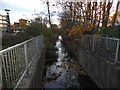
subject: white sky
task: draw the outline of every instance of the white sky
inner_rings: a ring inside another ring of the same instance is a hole
[[[43,0],[0,0],[0,14],[6,15],[5,14],[7,13],[3,10],[5,9],[6,9],[6,8],[11,10],[9,14],[10,14],[10,17],[11,23],[18,22],[18,20],[22,18],[25,19],[29,19],[29,20],[34,18],[35,17],[37,16],[33,14],[37,13],[39,14],[41,12],[45,12],[47,15],[47,8],[46,4],[43,3]],[[56,18],[54,19],[58,18],[56,15],[51,19]],[[58,21],[56,20],[52,20],[56,23],[58,23]],[[54,0],[50,0],[51,3],[54,3]],[[55,8],[54,10],[56,10]]]
[[[43,3],[43,0],[0,0],[0,14],[6,15],[5,14],[7,13],[3,10],[6,8],[11,10],[10,13],[10,17],[11,23],[18,22],[18,20],[22,18],[25,19],[29,19],[29,20],[34,18],[35,17],[34,13],[38,13],[39,14],[41,12],[45,12],[47,15],[47,8],[46,4]],[[58,24],[57,18],[59,17],[56,15],[55,16],[51,18],[54,23]],[[51,10],[51,12],[54,11],[61,11],[61,9],[51,8],[50,12]],[[55,3],[55,0],[49,0],[51,4]],[[116,1],[118,0],[113,0]]]

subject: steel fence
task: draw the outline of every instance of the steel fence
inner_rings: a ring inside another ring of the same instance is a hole
[[[110,58],[114,60],[115,62],[120,63],[120,39],[115,38],[103,37],[92,35],[94,36],[90,35],[85,35],[83,36],[82,37],[81,46],[85,48],[86,49],[94,51],[97,53]]]
[[[4,50],[0,51],[0,56],[1,54],[0,61],[0,87],[11,88],[17,88],[23,78],[27,73],[28,72],[28,68],[29,68],[34,59],[34,58],[38,56],[43,46],[43,36],[41,35],[42,36],[38,36],[26,41],[16,45],[8,48]]]

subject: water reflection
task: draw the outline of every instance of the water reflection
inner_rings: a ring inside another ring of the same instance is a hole
[[[81,80],[86,80],[85,78],[87,74],[85,72],[82,68],[78,63],[78,62],[73,59],[70,58],[68,54],[65,50],[65,49],[62,45],[62,37],[60,36],[58,36],[58,41],[57,41],[55,46],[58,50],[56,52],[57,58],[57,62],[55,62],[51,65],[48,67],[47,68],[46,75],[44,79],[44,88],[72,88],[70,87],[75,88],[82,88],[87,84],[89,83],[84,83],[84,81],[80,81]],[[82,78],[83,75],[84,77],[84,79],[80,79]],[[91,80],[87,80],[86,82],[87,82]],[[96,87],[95,84],[94,87]],[[83,82],[83,84],[81,83]],[[88,87],[87,85],[86,87]]]
[[[62,36],[59,35],[58,38],[60,40],[62,40]]]

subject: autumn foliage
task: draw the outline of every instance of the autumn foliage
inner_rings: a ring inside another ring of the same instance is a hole
[[[100,29],[100,27],[107,28],[108,23],[109,25],[113,25],[112,23],[114,22],[115,24],[116,20],[116,16],[114,15],[111,21],[110,17],[109,19],[112,10],[113,8],[112,9],[113,4],[113,0],[109,0],[109,2],[65,2],[60,5],[62,6],[64,11],[63,10],[63,14],[61,18],[61,28],[67,31],[69,35],[81,35],[85,33],[86,31],[90,33],[91,34],[96,34],[95,30],[99,31]],[[106,30],[105,29],[104,34],[106,34]]]

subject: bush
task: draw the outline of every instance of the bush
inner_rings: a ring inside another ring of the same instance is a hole
[[[6,48],[22,42],[31,38],[42,34],[44,37],[44,42],[46,46],[47,50],[49,48],[53,48],[54,50],[54,45],[55,39],[54,34],[52,29],[48,28],[47,27],[46,25],[42,25],[38,23],[35,23],[35,22],[31,24],[32,25],[28,27],[24,32],[20,32],[15,35],[11,34],[10,34],[3,36],[2,41],[2,45],[4,50]]]
[[[120,25],[118,26],[111,26],[107,27],[106,31],[107,29],[107,33],[106,34],[111,37],[118,38],[120,38],[120,28],[119,30],[120,26]],[[99,34],[104,35],[104,30],[106,29],[102,28],[101,29],[99,33]]]
[[[3,50],[4,49],[11,46],[15,45],[24,41],[26,41],[26,40],[31,38],[42,34],[44,38],[44,42],[46,49],[46,58],[49,63],[49,61],[52,62],[49,60],[56,60],[55,57],[56,59],[56,55],[55,40],[56,40],[54,32],[51,28],[47,28],[47,27],[46,25],[42,25],[38,23],[32,23],[31,26],[27,27],[27,28],[24,32],[20,32],[15,35],[10,34],[3,36],[3,44],[2,42],[3,46]]]
[[[26,33],[19,33],[15,35],[10,34],[6,35],[5,34],[2,38],[2,43],[3,49],[4,49],[11,46],[15,45],[22,42],[31,38],[31,36],[30,36]]]
[[[31,26],[29,26],[25,32],[32,36],[37,36],[41,34],[44,36],[44,41],[46,48],[46,56],[47,60],[49,58],[55,58],[55,57],[56,51],[55,53],[56,50],[54,45],[55,41],[55,35],[54,31],[50,28],[46,28],[48,27],[46,25],[42,25],[38,23],[32,23]]]
[[[52,29],[48,28],[47,27],[46,25],[42,25],[38,23],[35,23],[35,22],[30,25],[32,26],[29,26],[25,32],[26,33],[29,35],[34,37],[35,36],[41,35],[41,33],[44,37],[44,40],[45,44],[53,43],[54,41],[54,34]]]

